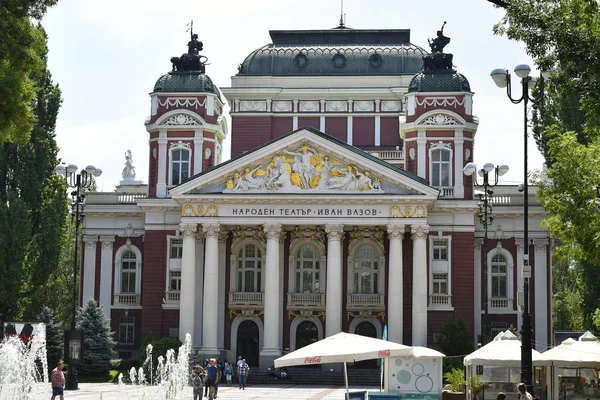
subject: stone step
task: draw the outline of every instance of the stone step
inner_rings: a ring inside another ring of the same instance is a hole
[[[319,367],[292,367],[287,368],[288,374],[288,379],[270,379],[270,371],[262,370],[252,370],[247,379],[248,384],[254,384],[283,383],[288,381],[295,384],[345,386],[345,381],[343,372],[322,371]],[[354,386],[364,386],[377,387],[380,383],[380,373],[379,369],[348,369],[348,381]]]

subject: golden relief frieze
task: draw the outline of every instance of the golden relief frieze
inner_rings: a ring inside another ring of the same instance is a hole
[[[284,150],[270,159],[267,165],[262,164],[254,167],[245,167],[226,179],[226,186],[225,193],[244,192],[258,192],[281,191],[285,192],[306,191],[339,191],[383,193],[380,179],[372,176],[370,171],[361,169],[354,164],[348,164],[332,158],[306,145],[302,145],[295,151]]]
[[[422,205],[405,205],[403,206],[395,205],[390,207],[390,217],[395,218],[426,218],[428,214],[426,206]]]
[[[219,217],[219,211],[218,206],[212,204],[206,207],[206,208],[202,205],[185,204],[182,208],[182,216],[189,217],[193,216],[204,217]]]

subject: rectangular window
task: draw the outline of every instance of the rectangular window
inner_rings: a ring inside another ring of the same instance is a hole
[[[179,239],[171,239],[170,244],[170,258],[175,259],[180,259],[182,258],[182,254],[183,246],[182,248],[183,239],[177,238]]]
[[[119,343],[124,344],[134,344],[134,338],[135,322],[134,317],[120,317],[119,320],[119,324],[118,339]]]
[[[134,294],[136,290],[136,273],[135,268],[131,269],[126,269],[124,264],[121,275],[121,294]]]
[[[437,240],[433,240],[433,260],[438,261],[447,261],[448,259],[448,240],[444,239],[440,240],[441,239],[435,239]]]
[[[170,271],[169,276],[169,290],[172,291],[180,291],[181,289],[181,271]]]
[[[431,154],[431,178],[432,186],[437,187],[450,187],[450,150],[434,150]]]
[[[448,275],[446,274],[437,273],[433,274],[433,294],[448,294]]]

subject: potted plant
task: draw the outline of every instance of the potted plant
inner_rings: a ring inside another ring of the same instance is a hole
[[[442,395],[442,400],[452,400],[465,399],[466,397],[465,393],[463,392],[463,388],[466,383],[463,369],[456,368],[443,375],[448,384],[444,387],[451,391],[444,391]]]
[[[472,398],[477,399],[479,399],[479,394],[482,393],[486,385],[486,382],[481,382],[481,376],[479,375],[475,375],[470,377],[467,383],[468,388],[471,394]]]

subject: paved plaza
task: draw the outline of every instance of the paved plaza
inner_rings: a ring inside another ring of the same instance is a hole
[[[269,385],[248,387],[244,390],[240,390],[236,387],[219,387],[218,399],[241,399],[245,400],[262,399],[311,400],[343,400],[345,391],[344,387],[329,387],[325,386],[319,387],[292,384],[282,385],[271,384]],[[65,391],[65,400],[77,399],[82,400],[91,400],[142,399],[146,400],[157,399],[165,400],[148,386],[141,392],[139,386],[108,384],[79,383],[79,391]],[[378,391],[379,388],[351,387],[349,391]],[[186,388],[185,400],[192,399],[192,388]],[[203,396],[203,400],[208,399]]]

